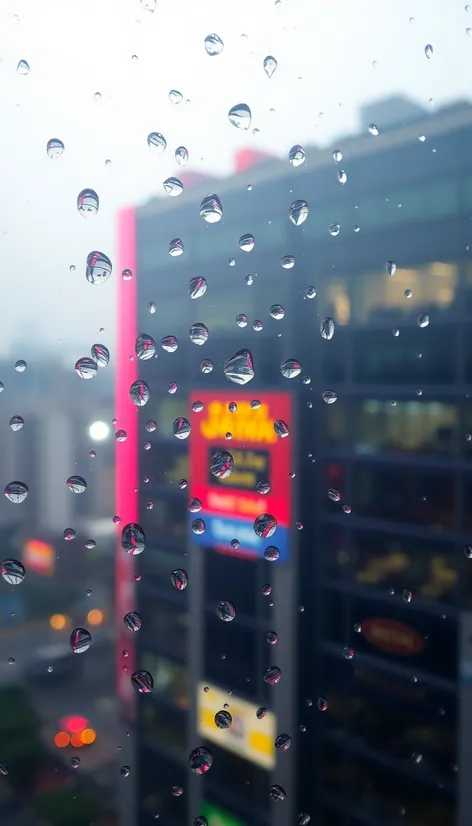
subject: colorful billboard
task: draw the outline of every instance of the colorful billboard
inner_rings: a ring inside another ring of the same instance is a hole
[[[362,632],[366,640],[374,646],[387,652],[403,656],[412,656],[421,653],[425,647],[424,639],[420,633],[410,626],[404,624],[394,619],[382,617],[376,617],[367,619],[362,622]]]
[[[32,571],[43,576],[53,576],[55,569],[55,551],[52,545],[43,541],[35,539],[28,539],[23,547],[22,560],[27,570]]]
[[[288,560],[290,547],[291,504],[292,436],[283,438],[275,432],[274,423],[281,420],[291,431],[292,421],[290,394],[282,392],[264,392],[258,396],[258,406],[254,405],[255,395],[213,391],[194,391],[190,398],[191,409],[196,410],[202,405],[201,412],[192,414],[192,431],[190,439],[190,470],[191,494],[202,502],[201,516],[205,524],[205,532],[192,534],[192,541],[225,552],[261,557],[269,544],[278,547],[281,562]],[[231,473],[216,475],[212,472],[212,463],[219,450],[229,452],[234,462]],[[258,536],[254,529],[254,522],[261,514],[268,514],[275,518],[277,525],[275,533],[265,531],[263,536]]]
[[[276,727],[276,716],[269,711],[261,720],[256,716],[257,706],[230,694],[226,691],[202,682],[197,686],[197,728],[199,733],[208,740],[267,770],[274,768],[276,762],[275,749]],[[219,729],[215,723],[215,714],[225,708],[231,714],[232,722],[228,729]]]

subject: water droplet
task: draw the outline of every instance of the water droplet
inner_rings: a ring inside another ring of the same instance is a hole
[[[391,276],[395,274],[397,267],[396,263],[393,261],[387,261],[385,265],[385,269],[387,274]]]
[[[294,256],[290,255],[287,255],[283,256],[280,262],[282,267],[286,269],[290,269],[294,267],[295,261]]]
[[[244,385],[253,379],[255,374],[253,360],[251,352],[247,349],[243,349],[238,351],[225,362],[224,369],[224,374],[228,380],[239,385]]]
[[[139,631],[142,626],[142,617],[138,612],[132,611],[125,614],[124,618],[124,623],[127,629],[131,631],[135,632]]]
[[[138,379],[131,386],[129,392],[130,398],[134,405],[139,406],[144,406],[148,401],[150,397],[150,391],[148,386],[145,382]]]
[[[340,224],[336,222],[332,222],[329,227],[329,232],[331,236],[335,237],[339,234],[340,230]]]
[[[225,600],[221,600],[215,607],[215,611],[219,619],[225,622],[230,622],[235,618],[236,614],[236,610],[234,606],[231,602]]]
[[[293,358],[289,358],[282,362],[280,369],[283,376],[288,379],[292,379],[297,377],[301,372],[302,367],[299,361]]]
[[[25,568],[21,562],[15,559],[4,559],[1,564],[1,575],[4,581],[11,585],[16,586],[21,584],[25,578],[26,572]]]
[[[179,146],[175,151],[175,159],[178,164],[182,167],[186,166],[189,156],[188,150],[183,146]]]
[[[264,70],[269,78],[271,78],[277,68],[277,61],[273,56],[269,55],[264,58],[263,65]]]
[[[232,715],[226,710],[221,710],[215,713],[214,719],[215,725],[220,729],[227,729],[231,726],[232,722]]]
[[[208,223],[215,223],[220,221],[222,217],[223,211],[222,205],[217,195],[215,194],[209,194],[202,199],[200,206],[200,216]]]
[[[275,747],[280,750],[284,751],[288,750],[291,744],[291,738],[289,734],[284,733],[277,736],[275,743]]]
[[[270,666],[264,671],[263,678],[266,683],[270,685],[273,685],[278,683],[281,677],[281,669],[277,666]]]
[[[267,709],[264,707],[259,707],[256,712],[256,715],[257,719],[261,720],[262,719],[266,716],[267,712]]]
[[[420,313],[417,318],[417,322],[419,327],[424,328],[428,326],[430,322],[429,314],[425,313]]]
[[[411,289],[406,289],[404,292],[404,296],[408,299],[409,299],[412,297],[412,293]]]
[[[277,522],[275,517],[268,513],[259,514],[254,521],[254,531],[258,537],[265,539],[269,538],[277,531]]]
[[[343,156],[341,151],[339,150],[334,150],[332,154],[333,160],[336,162],[334,163],[338,163],[342,160]]]
[[[150,132],[147,137],[147,141],[149,148],[153,150],[157,154],[163,154],[167,146],[166,140],[162,134],[157,132]]]
[[[92,539],[87,539],[84,544],[87,549],[91,550],[95,548],[96,546],[96,542]]]
[[[300,145],[295,145],[290,149],[288,158],[290,163],[295,167],[297,167],[304,163],[306,156],[304,148]]]
[[[331,488],[328,491],[328,498],[333,501],[335,502],[339,502],[341,498],[341,495],[339,491],[335,489]]]
[[[106,282],[110,276],[112,271],[112,265],[110,260],[104,253],[97,251],[91,251],[87,257],[86,268],[86,277],[88,282],[92,284],[102,284]]]
[[[286,438],[290,433],[288,424],[282,419],[279,419],[274,422],[273,428],[274,427],[275,434],[281,438]]]
[[[73,630],[70,636],[70,647],[73,653],[80,654],[88,650],[92,642],[92,638],[90,632],[87,630],[79,627]]]
[[[304,223],[308,216],[309,209],[306,201],[302,200],[295,200],[291,205],[289,209],[289,219],[295,226],[299,226]]]
[[[208,374],[212,372],[214,368],[213,362],[209,359],[203,359],[200,365],[201,372],[205,374]]]
[[[79,494],[84,493],[87,488],[87,482],[83,477],[76,475],[67,478],[67,484],[72,493]]]
[[[207,289],[207,282],[205,278],[197,276],[193,278],[189,281],[188,287],[189,293],[191,299],[197,299],[202,297],[206,293]]]
[[[322,396],[323,401],[327,404],[333,404],[337,399],[337,393],[330,389],[326,389],[328,390],[323,391]]]
[[[23,59],[18,62],[17,69],[17,73],[21,75],[25,75],[29,74],[30,70],[30,66],[26,60]]]
[[[270,316],[276,320],[280,320],[284,318],[285,311],[281,304],[273,304],[270,309]]]
[[[93,97],[96,102],[101,101],[102,97],[101,93],[100,92],[96,92]]]
[[[248,105],[244,103],[240,103],[231,108],[228,113],[228,117],[231,124],[237,128],[244,130],[249,130],[251,123],[251,111]]]
[[[195,344],[201,346],[207,341],[209,334],[207,327],[203,324],[199,322],[195,322],[190,328],[189,333],[190,341]]]
[[[153,678],[149,671],[143,670],[138,670],[133,673],[131,677],[131,682],[133,686],[138,693],[144,694],[149,693],[153,690],[154,684]]]
[[[194,819],[193,824],[193,826],[208,826],[208,822],[204,815],[199,815]]]
[[[68,528],[64,530],[63,535],[64,540],[68,541],[72,541],[76,537],[76,533],[73,529],[69,528]]]
[[[129,555],[138,555],[144,551],[146,539],[145,534],[141,526],[137,523],[132,522],[125,525],[122,531],[122,547]]]
[[[120,769],[120,775],[124,777],[128,777],[130,775],[131,771],[130,767],[126,765],[123,765]]]
[[[411,602],[412,598],[412,593],[410,590],[406,589],[404,589],[402,593],[403,598],[405,602]]]
[[[171,581],[175,588],[180,591],[184,590],[187,586],[188,582],[188,577],[186,571],[183,569],[177,569],[171,572]]]
[[[124,268],[126,269],[123,269],[121,274],[124,281],[128,281],[132,280],[133,276],[132,271],[128,268]]]
[[[97,215],[99,210],[99,197],[95,190],[91,189],[84,189],[79,194],[77,198],[77,211],[84,217],[88,217]]]
[[[264,481],[259,481],[256,485],[256,489],[258,493],[262,495],[266,495],[270,492],[271,488],[270,484],[268,481],[262,480]]]
[[[232,473],[234,462],[233,456],[227,451],[219,450],[212,453],[210,464],[210,470],[213,476],[222,479],[226,478]]]
[[[14,369],[18,372],[22,373],[23,371],[24,373],[27,368],[27,364],[25,360],[17,360],[14,366]]]
[[[249,252],[253,250],[255,244],[255,240],[253,234],[243,234],[239,239],[239,246],[242,251]]]
[[[432,57],[433,53],[433,48],[431,44],[427,44],[425,47],[424,52],[427,59],[429,59]]]
[[[163,186],[165,191],[169,196],[173,197],[177,197],[182,193],[184,188],[182,182],[178,178],[174,177],[170,177],[163,181]]]
[[[228,261],[229,265],[229,266],[234,267],[236,262],[234,257],[230,257]]]
[[[58,159],[63,153],[65,148],[64,144],[61,140],[56,138],[51,138],[53,139],[48,140],[46,149],[48,157],[52,159]]]
[[[264,558],[268,561],[272,562],[277,560],[279,558],[280,554],[279,549],[274,546],[268,546],[264,551]]]
[[[182,240],[178,238],[170,240],[168,251],[171,256],[176,257],[182,255],[184,251],[184,246]]]
[[[368,128],[369,133],[374,136],[378,136],[379,134],[379,130],[376,124],[372,123],[371,123]]]
[[[179,439],[183,440],[188,438],[191,432],[191,425],[187,418],[183,417],[179,417],[173,421],[173,434]]]
[[[239,327],[244,328],[247,326],[247,317],[244,313],[240,314],[236,317],[236,322]]]
[[[173,353],[178,349],[178,341],[176,337],[172,335],[166,335],[161,340],[161,346],[166,352]]]
[[[310,822],[311,818],[310,814],[306,813],[300,813],[298,816],[298,826],[307,826]]]
[[[337,178],[339,183],[344,184],[346,183],[348,178],[347,174],[344,169],[339,169],[337,173]]]
[[[174,785],[171,790],[174,797],[179,797],[183,794],[184,790],[182,786],[180,785]]]
[[[334,320],[330,317],[325,317],[322,321],[320,327],[320,336],[326,340],[330,340],[333,338],[335,330],[335,325]]]
[[[192,771],[198,774],[204,774],[211,768],[213,760],[212,753],[208,748],[201,746],[193,750],[189,756],[189,766]]]
[[[283,801],[286,797],[286,793],[283,787],[277,784],[272,784],[269,789],[269,794],[272,800],[277,801]]]
[[[278,640],[278,636],[276,632],[270,631],[266,633],[266,640],[268,644],[273,645],[277,644]]]
[[[211,33],[205,37],[204,44],[206,52],[209,56],[216,56],[222,53],[224,48],[224,44],[221,38],[215,33]]]
[[[98,371],[98,367],[96,362],[92,359],[88,357],[82,357],[76,362],[75,366],[75,370],[78,375],[83,379],[87,380],[91,379],[96,375]]]
[[[23,428],[24,424],[24,419],[20,416],[16,415],[12,417],[11,418],[9,423],[11,429],[16,432]]]
[[[182,102],[183,98],[183,96],[181,92],[175,89],[170,90],[170,91],[168,96],[170,101],[173,105],[176,105]]]
[[[191,529],[193,533],[197,535],[201,535],[205,532],[206,526],[204,521],[201,517],[196,519],[191,522]]]
[[[79,767],[80,763],[81,762],[79,757],[77,756],[73,756],[70,761],[71,767],[75,769]]]
[[[346,659],[350,660],[354,657],[354,653],[353,649],[347,646],[345,646],[342,651],[343,657]]]
[[[204,403],[199,400],[197,400],[192,403],[192,411],[197,413],[201,412],[204,408]]]
[[[250,286],[253,284],[254,279],[252,275],[251,274],[247,274],[245,277],[245,283]]]
[[[98,343],[94,343],[91,348],[91,352],[92,358],[98,367],[104,367],[108,366],[110,358],[110,353],[108,349],[105,345]]]

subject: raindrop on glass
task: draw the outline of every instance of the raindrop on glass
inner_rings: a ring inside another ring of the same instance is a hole
[[[243,235],[239,239],[239,246],[242,251],[249,252],[253,250],[255,244],[255,240],[253,235],[248,233]]]
[[[144,694],[149,693],[153,690],[154,684],[153,678],[149,671],[143,670],[138,670],[133,673],[131,677],[131,682],[133,686],[138,693]]]
[[[22,503],[26,498],[28,494],[28,489],[27,485],[21,482],[17,481],[12,482],[7,484],[4,490],[4,494],[8,500],[13,503],[18,504]]]
[[[224,48],[224,44],[221,38],[215,33],[211,33],[205,37],[204,44],[206,52],[209,56],[215,56],[220,55]]]
[[[344,169],[339,169],[337,173],[338,182],[344,185],[347,181],[347,174]]]
[[[289,734],[281,734],[277,736],[275,742],[275,746],[278,750],[284,751],[288,750],[291,744],[291,738]]]
[[[256,712],[256,715],[257,719],[261,720],[262,719],[266,716],[267,712],[267,709],[264,707],[259,707]]]
[[[269,78],[271,78],[277,68],[277,60],[273,56],[269,55],[264,58],[263,65],[264,70]]]
[[[205,325],[199,322],[195,322],[190,328],[189,333],[190,341],[195,344],[200,346],[204,344],[207,340],[209,335],[209,331]]]
[[[220,600],[215,607],[216,614],[219,619],[225,622],[229,622],[235,619],[236,614],[236,610],[234,606],[231,602],[224,600]]]
[[[76,475],[67,478],[67,484],[72,493],[79,494],[86,492],[87,487],[87,482],[83,477]]]
[[[63,154],[64,150],[64,144],[61,140],[56,138],[51,138],[47,143],[46,149],[48,157],[55,160],[59,158]]]
[[[420,313],[417,318],[417,323],[420,328],[424,328],[428,326],[430,321],[429,315],[426,313]]]
[[[97,215],[99,210],[99,197],[95,190],[91,189],[84,189],[79,194],[77,198],[77,211],[84,217],[88,217]]]
[[[247,326],[248,320],[247,322],[247,317],[244,313],[240,314],[236,317],[236,322],[239,327],[243,328]]]
[[[170,90],[170,91],[168,96],[171,103],[175,105],[176,105],[182,102],[183,98],[183,96],[181,92],[175,89]]]
[[[178,349],[178,341],[176,337],[172,335],[166,335],[161,340],[161,346],[166,352],[173,353]]]
[[[334,320],[330,317],[325,317],[322,321],[320,325],[320,336],[326,340],[330,340],[333,338],[335,330],[335,325]]]
[[[194,520],[193,520],[191,524],[191,529],[193,533],[197,535],[201,535],[205,532],[205,528],[206,528],[204,520],[202,518],[198,518]]]
[[[138,612],[132,611],[125,614],[124,618],[124,623],[127,629],[131,631],[135,632],[139,631],[142,626],[142,617]]]
[[[254,531],[258,537],[265,539],[269,538],[277,531],[277,522],[275,517],[268,513],[259,514],[254,521]]]
[[[282,362],[280,369],[283,376],[288,379],[292,379],[297,377],[301,372],[301,366],[300,362],[293,358],[289,358]]]
[[[110,260],[106,255],[99,251],[91,251],[87,257],[86,268],[86,277],[88,282],[92,284],[104,284],[109,278],[112,271],[112,265]]]
[[[227,478],[231,473],[233,468],[234,462],[233,456],[228,451],[218,450],[212,454],[210,462],[210,470],[213,476],[222,479]]]
[[[137,523],[132,522],[125,525],[122,531],[122,539],[121,541],[122,547],[129,555],[138,555],[144,551],[146,539],[145,534],[141,526]]]
[[[179,417],[173,421],[173,433],[178,439],[183,440],[188,438],[191,432],[191,425],[187,418],[183,417]]]
[[[336,222],[332,222],[329,227],[329,232],[331,236],[335,237],[339,234],[340,230],[340,224]]]
[[[25,75],[29,74],[30,70],[30,66],[26,60],[23,59],[18,62],[17,67],[17,73],[21,75]]]
[[[289,209],[289,219],[295,226],[299,226],[304,223],[308,216],[309,209],[306,201],[302,200],[295,200],[291,205]]]
[[[205,278],[200,276],[196,276],[190,280],[188,286],[189,294],[191,299],[197,299],[202,297],[206,293],[207,287],[207,282]]]
[[[183,590],[187,587],[188,581],[188,577],[186,571],[183,569],[175,569],[171,574],[171,581],[174,587],[179,591]]]
[[[213,760],[212,753],[208,748],[201,746],[193,750],[189,756],[189,766],[192,771],[198,774],[204,774],[211,768]]]
[[[228,117],[231,124],[237,128],[244,130],[249,130],[251,123],[251,111],[248,105],[244,103],[240,103],[231,108],[228,113]]]
[[[201,372],[205,374],[208,374],[212,372],[214,368],[214,366],[213,362],[209,359],[203,359],[200,365]]]
[[[96,362],[91,358],[87,357],[82,357],[76,362],[75,366],[75,370],[78,375],[83,379],[89,380],[93,378],[97,374],[98,370],[98,366]]]
[[[306,156],[304,148],[300,145],[293,145],[289,152],[289,162],[295,167],[297,167],[304,163]]]
[[[388,275],[392,276],[395,274],[397,267],[396,263],[393,261],[387,261],[385,267],[385,269]]]
[[[330,389],[326,389],[328,390],[323,391],[322,396],[323,401],[327,404],[332,404],[337,401],[337,396],[336,392]]]
[[[270,666],[264,671],[263,678],[266,683],[270,685],[273,685],[278,683],[281,677],[281,669],[277,666]]]
[[[162,134],[157,132],[152,132],[147,136],[147,141],[149,148],[153,150],[157,154],[163,154],[167,146],[166,140]]]
[[[215,223],[220,221],[222,217],[223,211],[222,205],[217,195],[215,194],[209,194],[202,199],[199,212],[201,217],[208,223]]]
[[[248,349],[243,349],[238,351],[225,362],[224,369],[224,374],[228,380],[239,385],[244,385],[253,379],[255,374],[252,355]]]
[[[282,419],[279,419],[274,422],[274,430],[277,436],[281,438],[286,438],[290,433],[288,424]]]
[[[273,304],[270,309],[270,316],[276,320],[280,320],[284,318],[285,311],[281,304]]]
[[[79,627],[73,630],[70,636],[70,647],[73,653],[80,654],[88,650],[92,642],[92,638],[90,632],[87,630]]]
[[[9,424],[11,429],[16,432],[22,429],[24,425],[24,420],[21,416],[17,415],[11,417]]]
[[[24,373],[27,368],[27,364],[25,360],[17,360],[14,366],[14,369],[18,372],[22,373],[23,371]]]
[[[165,191],[169,196],[173,197],[177,197],[182,193],[184,188],[182,182],[178,178],[174,177],[170,177],[163,181],[163,187]]]
[[[277,560],[279,558],[280,554],[279,549],[274,546],[268,546],[264,551],[264,558],[268,561],[272,562]]]
[[[147,360],[154,357],[156,352],[156,343],[152,337],[145,333],[138,334],[135,344],[135,352],[139,360]]]
[[[148,401],[150,397],[150,391],[148,385],[144,381],[140,380],[136,380],[131,386],[129,392],[130,398],[134,405],[139,406],[144,406]]]
[[[10,585],[16,586],[21,584],[25,578],[26,572],[25,568],[19,560],[13,559],[6,559],[2,561],[0,570],[3,580]]]
[[[427,44],[425,47],[424,52],[427,59],[429,59],[432,57],[433,53],[433,48],[431,44]]]
[[[372,123],[371,123],[368,128],[369,133],[374,136],[378,136],[379,134],[379,130],[376,124]]]
[[[178,238],[170,240],[168,251],[171,256],[176,257],[182,255],[184,251],[184,246],[182,240]]]
[[[214,717],[214,721],[216,726],[220,729],[227,729],[231,726],[232,722],[232,715],[228,711],[223,709],[224,710],[217,711]]]
[[[188,151],[185,146],[179,146],[175,151],[175,159],[178,164],[182,167],[186,166],[188,161],[189,155]]]

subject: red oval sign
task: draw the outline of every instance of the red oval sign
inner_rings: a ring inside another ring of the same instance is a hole
[[[411,656],[420,653],[425,647],[423,636],[413,628],[393,619],[377,617],[364,620],[361,624],[362,628],[362,632],[367,641],[376,647],[391,653],[406,656]]]

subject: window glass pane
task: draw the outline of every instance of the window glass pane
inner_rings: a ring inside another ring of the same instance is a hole
[[[188,633],[189,618],[185,607],[181,607],[163,599],[156,600],[149,594],[143,601],[142,612],[146,617],[146,622],[141,632],[150,648],[154,643],[160,649],[164,651],[170,651],[177,657],[185,657],[187,653]]]
[[[426,384],[451,384],[454,380],[456,369],[456,351],[457,329],[455,325],[437,325],[424,328],[402,328],[398,337],[393,336],[398,320],[394,319],[390,330],[356,330],[353,335],[353,372],[355,382],[368,384],[391,385],[395,388],[402,385],[413,385],[421,395]],[[445,337],[448,341],[448,348],[444,348]]]
[[[154,690],[155,696],[161,695],[166,699],[183,709],[188,709],[190,700],[189,696],[188,677],[188,671],[185,665],[177,662],[148,650],[143,650],[141,660],[141,667],[150,672],[153,677],[154,683]]]
[[[351,406],[354,437],[354,449],[359,453],[401,453],[450,454],[454,451],[458,416],[457,406],[450,404],[428,400],[396,401],[373,399],[367,399],[363,401],[353,401]]]

